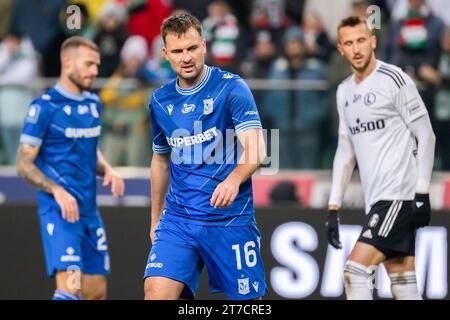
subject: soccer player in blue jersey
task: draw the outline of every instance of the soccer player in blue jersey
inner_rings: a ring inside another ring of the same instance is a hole
[[[58,83],[32,102],[26,116],[17,157],[17,168],[20,176],[38,188],[38,210],[48,275],[56,278],[56,289],[53,296],[55,300],[106,299],[106,276],[110,271],[108,250],[104,226],[96,204],[96,174],[103,175],[103,186],[110,185],[113,196],[122,196],[124,192],[124,182],[120,175],[110,166],[97,148],[97,142],[101,129],[101,106],[98,97],[88,91],[97,75],[100,62],[99,50],[93,42],[79,37],[70,37],[61,46],[61,74]]]
[[[266,156],[265,147],[260,120],[253,96],[244,81],[238,76],[204,64],[206,49],[200,22],[189,13],[168,17],[163,23],[161,29],[165,46],[163,52],[178,77],[153,93],[150,106],[153,135],[153,156],[151,166],[151,225],[150,236],[152,245],[145,272],[145,299],[173,299],[194,297],[202,270],[206,266],[211,292],[222,292],[230,299],[236,300],[261,298],[266,292],[264,267],[260,252],[260,233],[255,223],[251,177]]]

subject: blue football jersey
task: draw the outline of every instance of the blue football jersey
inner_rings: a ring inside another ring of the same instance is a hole
[[[22,143],[40,147],[35,164],[46,176],[59,184],[76,198],[81,216],[92,216],[97,214],[96,193],[97,142],[101,132],[101,103],[96,95],[85,91],[80,96],[69,92],[57,84],[32,102],[25,119],[20,141]],[[58,206],[52,194],[39,190],[38,195],[39,212],[44,213]]]
[[[153,152],[158,153],[171,153],[170,172],[170,188],[166,197],[165,218],[188,223],[219,226],[234,226],[247,225],[254,222],[254,211],[251,178],[241,184],[239,192],[232,205],[227,208],[216,209],[209,203],[216,186],[227,178],[238,162],[240,155],[236,136],[248,129],[262,128],[256,105],[252,93],[244,81],[238,76],[214,67],[205,66],[204,78],[192,88],[184,89],[179,87],[176,78],[153,93],[150,106],[153,136]]]

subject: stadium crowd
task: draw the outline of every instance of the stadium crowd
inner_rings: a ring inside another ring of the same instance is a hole
[[[265,129],[280,129],[280,167],[300,169],[330,169],[336,145],[337,117],[335,103],[336,86],[351,73],[350,67],[336,50],[336,27],[342,18],[351,14],[369,17],[374,13],[372,4],[380,9],[380,28],[376,31],[378,38],[377,58],[397,65],[416,80],[430,115],[437,139],[435,170],[450,170],[450,19],[448,0],[341,0],[337,1],[317,0],[201,0],[191,1],[168,0],[1,0],[0,5],[0,165],[14,165],[21,128],[29,101],[52,83],[42,82],[42,78],[55,78],[59,73],[59,48],[65,38],[78,34],[94,41],[100,48],[102,58],[96,90],[103,104],[103,129],[101,148],[113,166],[148,166],[151,155],[151,143],[148,100],[154,88],[175,76],[163,54],[159,27],[164,18],[176,11],[189,11],[202,21],[208,48],[207,63],[240,75],[250,82]],[[293,88],[275,85],[268,80],[298,80]],[[74,12],[81,14],[81,24],[73,28],[72,20]]]

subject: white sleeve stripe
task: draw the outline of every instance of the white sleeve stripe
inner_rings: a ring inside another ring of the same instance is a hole
[[[262,127],[261,126],[261,122],[257,120],[250,120],[252,121],[247,121],[239,124],[235,126],[236,131],[240,130],[240,129],[249,125],[254,125]]]
[[[261,125],[257,126],[259,125],[254,125],[250,126],[247,126],[243,128],[241,128],[238,130],[236,130],[236,133],[237,135],[241,133],[250,129],[262,129]]]
[[[20,143],[27,144],[34,146],[40,146],[42,143],[42,139],[30,135],[24,134],[23,133],[20,137]]]
[[[171,152],[171,150],[170,146],[163,146],[157,145],[153,143],[152,150],[156,153],[167,153]]]

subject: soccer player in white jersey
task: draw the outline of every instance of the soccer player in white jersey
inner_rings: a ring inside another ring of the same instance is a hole
[[[344,270],[346,299],[372,299],[372,292],[370,283],[373,267],[383,263],[391,280],[391,289],[395,299],[421,299],[416,282],[414,258],[416,229],[429,224],[430,216],[429,190],[434,158],[435,137],[432,129],[427,110],[412,79],[399,68],[376,59],[374,52],[376,45],[376,38],[363,18],[349,17],[342,21],[338,28],[338,51],[350,62],[353,74],[341,83],[337,92],[337,105],[339,117],[339,134],[338,145],[333,164],[333,180],[329,203],[329,211],[327,225],[328,242],[334,247],[340,249],[338,212],[347,185],[357,161],[365,198],[367,218],[360,236],[349,257]]]

